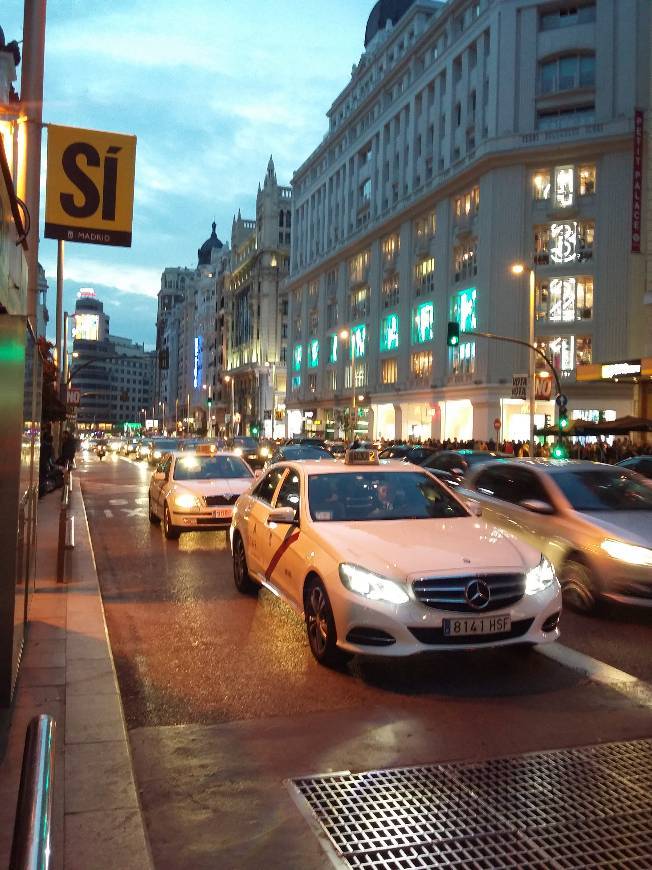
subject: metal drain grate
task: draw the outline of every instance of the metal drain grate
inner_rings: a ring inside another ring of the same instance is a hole
[[[334,863],[347,867],[380,870],[409,870],[438,867],[480,870],[496,868],[582,868],[605,867],[650,869],[652,865],[652,739],[537,753],[476,763],[443,764],[352,774],[348,772],[292,780],[289,787],[303,812],[327,836]]]

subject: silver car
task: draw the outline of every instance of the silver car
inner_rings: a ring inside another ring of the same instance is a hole
[[[463,494],[478,501],[487,520],[509,530],[541,550],[554,566],[568,604],[582,611],[592,611],[601,599],[652,607],[652,485],[640,476],[620,467],[585,461],[525,460],[489,463],[470,471],[464,483]]]

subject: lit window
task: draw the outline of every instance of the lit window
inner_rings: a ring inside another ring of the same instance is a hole
[[[303,350],[302,345],[298,344],[294,347],[293,358],[293,367],[294,371],[299,371],[301,370]]]
[[[413,317],[412,342],[416,344],[421,344],[433,340],[434,306],[432,302],[426,302],[417,306]]]
[[[574,195],[574,169],[571,165],[570,166],[557,167],[555,171],[555,205],[560,208],[568,207],[573,205]]]
[[[411,371],[414,378],[420,380],[424,380],[429,379],[432,373],[432,352],[428,351],[422,351],[411,354]]]
[[[564,375],[573,372],[577,365],[584,365],[592,363],[592,340],[590,336],[578,336],[569,335],[537,340],[536,345],[548,358],[554,367]],[[538,358],[536,367],[544,367],[543,359]]]
[[[384,384],[392,384],[397,382],[398,376],[398,367],[396,358],[391,358],[387,359],[383,359],[381,365],[381,382]]]
[[[399,278],[398,273],[394,273],[383,280],[382,291],[382,300],[384,309],[393,308],[398,306],[400,293],[399,288]]]
[[[385,317],[382,321],[380,343],[380,351],[389,351],[397,349],[399,345],[399,319],[398,314],[394,313]]]
[[[366,327],[363,323],[357,326],[352,328],[351,332],[353,343],[353,348],[354,358],[364,358],[366,351]]]
[[[400,237],[396,233],[385,238],[382,243],[382,251],[385,262],[391,262],[398,253],[400,249]]]
[[[584,166],[579,168],[579,196],[587,196],[595,194],[596,180],[596,166]]]
[[[458,321],[461,332],[473,331],[477,326],[476,310],[477,294],[476,288],[469,288],[456,294],[451,301],[451,320]]]
[[[314,338],[309,341],[307,349],[307,362],[308,368],[316,368],[319,363],[319,343],[318,339]]]
[[[301,376],[299,375],[294,375],[292,378],[292,390],[297,390],[300,388],[301,384]]]
[[[538,320],[553,322],[569,322],[591,319],[593,303],[593,278],[588,277],[567,277],[541,281],[537,286],[536,316]]]
[[[416,294],[418,296],[426,295],[434,292],[435,259],[431,257],[424,260],[417,264],[415,268]]]
[[[550,172],[539,172],[533,178],[533,195],[535,200],[548,200],[550,197],[550,190],[551,186],[550,181]]]
[[[338,355],[338,334],[331,334],[329,338],[329,363],[333,364],[337,363]]]

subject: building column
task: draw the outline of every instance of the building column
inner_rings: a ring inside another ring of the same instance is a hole
[[[374,411],[372,406],[370,405],[367,412],[368,432],[368,436],[369,440],[375,440],[375,416]]]
[[[395,423],[394,440],[399,441],[403,440],[404,435],[403,424],[403,413],[401,404],[394,404],[395,419]]]
[[[501,419],[501,407],[499,399],[473,402],[473,438],[477,441],[487,441],[492,439],[496,440],[497,434],[494,428],[493,423],[495,419]],[[501,436],[500,431],[497,435]]]

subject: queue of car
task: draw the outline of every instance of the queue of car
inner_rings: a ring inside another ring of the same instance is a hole
[[[172,540],[185,531],[229,529],[235,585],[242,594],[266,587],[304,617],[312,655],[323,664],[333,665],[354,654],[400,656],[432,649],[474,649],[486,646],[522,646],[551,642],[558,637],[562,598],[576,609],[589,612],[606,600],[652,606],[652,484],[627,468],[590,462],[519,459],[490,451],[423,451],[416,466],[416,454],[402,451],[391,457],[371,443],[342,453],[316,438],[295,438],[280,446],[243,437],[229,441],[149,439],[161,451],[148,493],[151,523],[162,523],[165,536]]]

